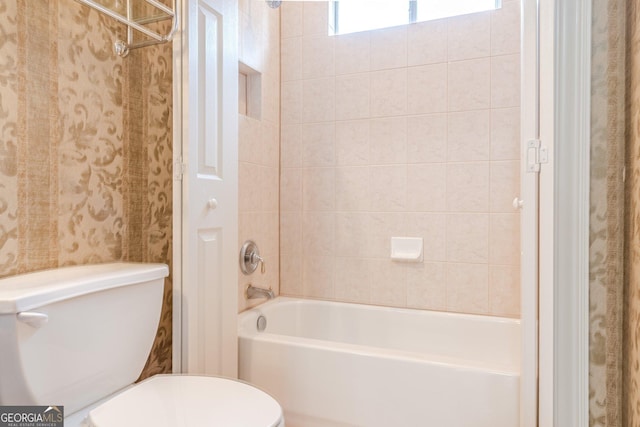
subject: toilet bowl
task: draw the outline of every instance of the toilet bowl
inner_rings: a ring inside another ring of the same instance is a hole
[[[168,427],[226,426],[283,427],[282,412],[279,404],[267,394],[250,385],[233,380],[215,377],[170,375],[157,375],[132,387],[89,412],[86,425],[93,427],[137,427],[141,426]]]
[[[161,264],[115,263],[68,267],[0,279],[0,405],[63,405],[66,416],[65,427],[207,427],[211,426],[248,427],[284,427],[281,407],[272,397],[251,385],[230,379],[202,376],[180,375],[158,375],[133,385],[144,366],[155,336],[161,310],[164,279],[168,274],[168,266]]]

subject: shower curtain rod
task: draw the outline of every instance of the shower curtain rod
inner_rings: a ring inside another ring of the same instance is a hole
[[[173,0],[173,10],[157,0],[143,0],[148,4],[163,12],[163,14],[151,16],[143,18],[133,19],[133,15],[130,0],[126,0],[126,9],[127,17],[94,0],[75,0],[80,3],[90,7],[110,17],[127,26],[127,41],[118,39],[114,43],[115,52],[122,57],[126,57],[131,49],[135,49],[157,44],[165,43],[171,40],[177,30],[179,22],[177,4],[177,0]],[[151,30],[143,25],[163,21],[172,19],[171,29],[167,34],[163,35]],[[133,30],[137,30],[151,39],[136,43],[133,42]]]

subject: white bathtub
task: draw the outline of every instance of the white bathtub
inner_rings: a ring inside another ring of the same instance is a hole
[[[274,396],[284,408],[286,427],[356,426],[370,427],[518,427],[519,416],[520,322],[512,319],[390,308],[281,297],[239,315],[239,378],[256,385]],[[260,333],[256,326],[260,315],[267,319],[267,329]]]

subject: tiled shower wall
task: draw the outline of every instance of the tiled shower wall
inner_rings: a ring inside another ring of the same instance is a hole
[[[245,287],[248,283],[267,288],[272,287],[277,295],[279,282],[279,157],[280,117],[279,105],[280,95],[280,30],[280,10],[269,8],[265,1],[245,0],[239,2],[240,27],[239,32],[239,60],[260,75],[261,85],[260,90],[248,91],[245,100],[262,105],[258,117],[245,114],[239,114],[239,240],[238,251],[245,240],[250,239],[256,242],[266,263],[265,275],[261,274],[259,269],[250,276],[245,276],[239,270],[238,296],[239,312],[265,300],[246,301],[244,294]]]
[[[281,231],[281,294],[394,306],[519,317],[519,217],[511,202],[519,193],[520,20],[519,1],[505,0],[499,10],[373,31],[329,37],[327,2],[283,2],[281,9]],[[394,262],[389,259],[391,236],[424,237],[424,263],[409,264]]]

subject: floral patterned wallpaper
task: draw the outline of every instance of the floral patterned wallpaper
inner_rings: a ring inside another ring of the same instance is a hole
[[[124,29],[113,20],[71,0],[0,0],[0,276],[68,265],[123,261],[165,262],[171,267],[172,201],[172,53],[170,44],[135,50],[124,60],[113,53],[112,42]],[[171,280],[166,281],[162,317],[155,344],[142,377],[171,370]]]
[[[3,0],[0,3],[0,178],[0,271],[5,275],[15,274],[17,270],[18,241],[17,236],[18,231],[17,208],[18,204],[17,183],[17,159],[18,137],[17,133],[18,113],[17,109],[18,99],[17,46],[17,5],[15,1]]]
[[[625,280],[624,306],[625,310],[624,322],[623,401],[623,421],[622,425],[632,427],[640,426],[640,6],[636,1],[630,0],[627,4],[627,54],[626,65],[627,69],[626,96],[627,105],[626,116],[627,148],[625,201],[626,215]]]
[[[623,277],[624,184],[623,179],[625,133],[624,128],[624,88],[625,72],[624,61],[625,49],[624,30],[625,13],[624,0],[593,1],[592,46],[591,157],[590,204],[590,369],[590,426],[621,427],[622,383],[622,311]]]

